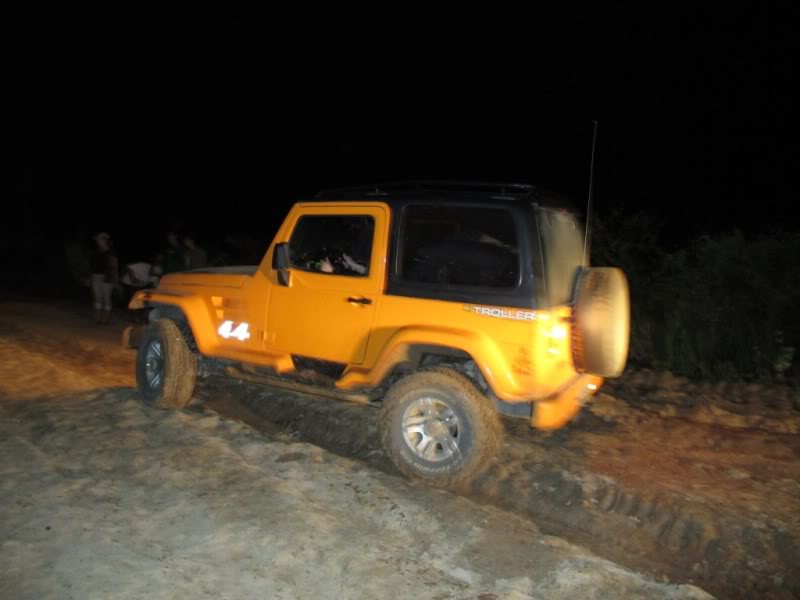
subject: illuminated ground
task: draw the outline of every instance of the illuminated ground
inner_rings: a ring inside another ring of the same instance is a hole
[[[769,420],[729,406],[710,411],[682,402],[620,400],[602,396],[573,426],[549,436],[532,432],[522,423],[509,423],[504,453],[471,488],[456,495],[410,484],[394,474],[375,442],[375,410],[216,380],[204,382],[189,410],[176,414],[146,408],[131,390],[133,354],[118,347],[121,323],[105,328],[91,326],[74,308],[0,303],[0,486],[0,598],[160,597],[384,597],[389,589],[396,598],[606,598],[703,597],[699,589],[655,583],[653,578],[695,583],[721,596],[795,597],[800,498],[799,446],[791,404],[773,408]]]

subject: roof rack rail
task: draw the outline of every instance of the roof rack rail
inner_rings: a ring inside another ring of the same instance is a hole
[[[328,189],[318,192],[314,197],[319,198],[347,193],[359,193],[371,196],[387,196],[390,192],[407,191],[477,191],[499,193],[504,196],[508,194],[520,196],[528,195],[534,192],[536,188],[532,185],[519,183],[507,183],[468,181],[440,180],[414,180],[410,181],[402,181],[386,182]]]

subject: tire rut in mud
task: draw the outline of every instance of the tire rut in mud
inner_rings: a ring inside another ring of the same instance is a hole
[[[800,583],[796,575],[800,566],[800,539],[790,531],[758,514],[735,513],[700,499],[681,497],[656,489],[631,488],[582,468],[582,447],[571,443],[574,432],[587,428],[613,436],[613,426],[585,412],[574,424],[548,435],[530,430],[525,422],[506,420],[504,442],[497,459],[491,462],[470,485],[452,491],[479,502],[488,503],[534,518],[543,531],[586,546],[598,554],[632,568],[698,586],[725,598],[800,598]],[[300,440],[313,443],[338,454],[359,459],[382,471],[400,475],[381,450],[378,409],[212,378],[198,390],[198,397],[223,415],[238,404]]]

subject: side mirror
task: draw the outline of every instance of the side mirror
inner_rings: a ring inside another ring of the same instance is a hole
[[[272,261],[272,267],[276,270],[285,270],[290,268],[290,264],[288,248],[288,242],[282,242],[277,244],[276,243]]]
[[[287,286],[289,282],[289,272],[290,264],[288,243],[284,242],[276,244],[273,254],[272,261],[272,266],[278,273],[278,278],[280,285]]]

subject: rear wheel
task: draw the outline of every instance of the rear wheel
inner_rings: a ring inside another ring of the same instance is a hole
[[[445,368],[436,368],[409,375],[393,386],[384,398],[382,413],[382,441],[387,454],[400,471],[407,476],[443,486],[458,484],[472,478],[497,452],[500,432],[499,418],[487,397],[478,390],[472,381],[458,372]]]
[[[168,319],[161,319],[148,326],[140,342],[137,353],[136,370],[137,387],[146,403],[167,409],[182,409],[190,402],[197,378],[197,360],[178,324]]]

